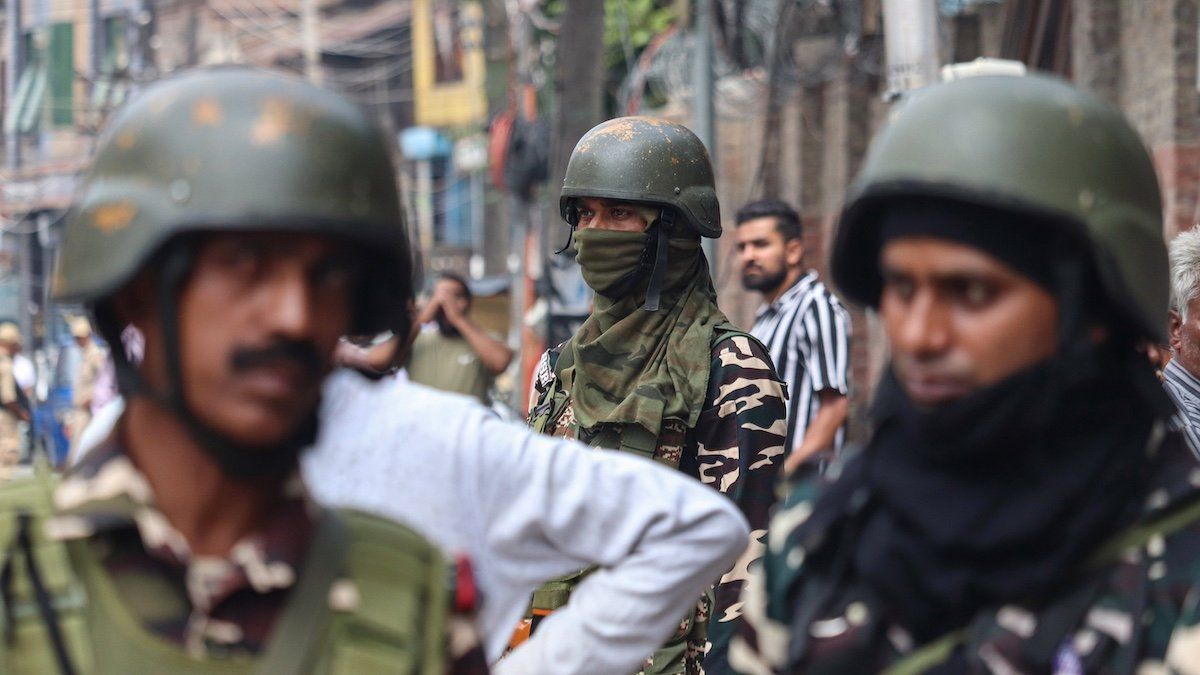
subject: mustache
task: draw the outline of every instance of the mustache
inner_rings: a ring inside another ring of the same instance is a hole
[[[264,347],[244,347],[236,349],[231,358],[231,364],[234,372],[243,372],[257,367],[276,365],[281,363],[292,364],[302,369],[305,375],[313,379],[320,375],[324,362],[315,346],[311,342],[288,340],[278,340]]]

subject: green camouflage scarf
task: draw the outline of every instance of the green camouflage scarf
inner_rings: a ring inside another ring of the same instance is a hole
[[[644,280],[633,293],[616,300],[596,294],[592,313],[565,345],[554,369],[563,388],[570,393],[577,422],[582,430],[601,424],[638,424],[657,437],[664,419],[675,418],[694,428],[706,395],[711,361],[711,341],[715,329],[728,321],[716,304],[716,295],[698,239],[672,238],[669,243],[669,261],[661,298],[662,308],[655,313],[642,310],[647,284]],[[624,267],[633,267],[646,240],[646,233],[597,230],[582,230],[576,235],[580,263],[590,284],[600,278],[619,274]]]

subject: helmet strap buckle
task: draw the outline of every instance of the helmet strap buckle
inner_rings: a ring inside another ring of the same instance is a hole
[[[669,240],[671,231],[674,227],[675,211],[671,208],[662,208],[654,225],[658,227],[657,238],[657,249],[654,264],[648,285],[644,310],[654,312],[660,309],[661,292],[668,263]]]

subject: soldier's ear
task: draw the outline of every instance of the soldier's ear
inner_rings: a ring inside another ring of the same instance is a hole
[[[111,305],[116,317],[122,325],[135,325],[145,333],[145,325],[157,310],[156,295],[155,291],[157,275],[148,270],[144,270],[131,281],[113,295],[111,299]]]

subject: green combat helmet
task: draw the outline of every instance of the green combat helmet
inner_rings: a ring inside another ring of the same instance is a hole
[[[405,332],[406,299],[412,297],[411,258],[387,140],[359,109],[342,97],[287,75],[245,68],[218,68],[191,72],[154,85],[113,116],[68,218],[56,282],[56,297],[70,301],[99,303],[134,277],[166,243],[188,233],[254,230],[338,235],[359,244],[371,254],[362,262],[370,277],[356,311],[355,333],[374,334],[389,329]]]
[[[722,230],[713,173],[707,150],[697,136],[685,126],[653,118],[633,116],[612,119],[595,126],[582,137],[574,148],[565,173],[560,199],[560,212],[566,221],[573,224],[570,209],[577,197],[590,197],[614,199],[674,207],[700,236],[715,238],[721,235]]]
[[[1044,76],[983,76],[933,86],[901,104],[889,125],[878,135],[847,198],[833,252],[832,277],[847,297],[863,305],[876,305],[882,284],[878,268],[878,217],[891,199],[910,197],[945,198],[1060,222],[1084,235],[1108,301],[1145,336],[1163,343],[1168,300],[1168,274],[1159,187],[1153,163],[1139,136],[1119,112],[1058,79]]]
[[[664,207],[648,231],[650,235],[638,274],[651,276],[644,309],[655,312],[659,307],[659,294],[667,263],[668,237],[682,233],[673,228],[677,213],[698,236],[718,238],[722,230],[713,172],[707,149],[696,135],[685,126],[654,118],[633,116],[612,119],[593,127],[577,143],[568,162],[560,195],[560,213],[573,233],[578,223],[577,200],[584,197],[611,199]],[[567,244],[559,252],[571,246],[569,237]]]

